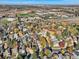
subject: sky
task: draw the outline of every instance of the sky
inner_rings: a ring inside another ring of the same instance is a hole
[[[52,4],[57,5],[57,4],[60,5],[58,4],[63,5],[79,5],[79,0],[0,0],[0,4],[50,4],[54,5]]]

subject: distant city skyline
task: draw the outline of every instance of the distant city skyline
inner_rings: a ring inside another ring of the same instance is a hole
[[[57,5],[79,5],[79,0],[0,0],[0,4],[7,4],[16,5],[20,4],[18,5],[25,4],[50,4],[54,5],[52,4]]]

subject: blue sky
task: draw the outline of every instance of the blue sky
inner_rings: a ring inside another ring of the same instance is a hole
[[[70,5],[74,4],[75,5],[79,5],[79,0],[0,0],[0,4],[56,4],[54,5],[58,4],[62,5],[61,4],[65,5],[69,5],[70,3]]]

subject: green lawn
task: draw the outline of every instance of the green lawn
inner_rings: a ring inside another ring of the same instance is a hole
[[[22,17],[33,17],[35,15],[33,14],[17,14],[17,16]]]

